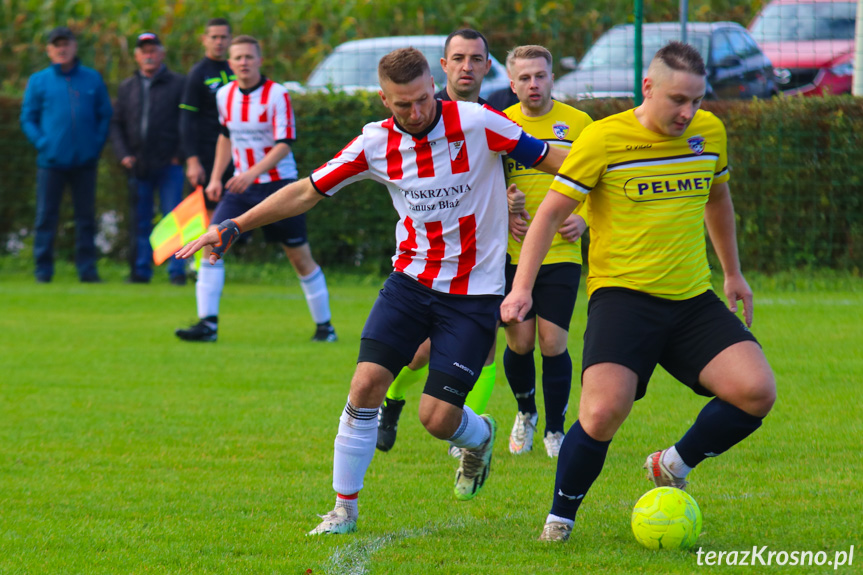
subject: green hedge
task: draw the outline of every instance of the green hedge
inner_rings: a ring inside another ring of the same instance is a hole
[[[738,237],[744,269],[771,272],[790,269],[831,268],[858,272],[863,265],[863,185],[859,171],[863,163],[863,104],[850,96],[812,99],[793,98],[747,102],[709,102],[704,105],[724,120],[728,131],[732,178],[731,184],[738,220]],[[342,191],[335,198],[321,202],[309,215],[310,238],[316,258],[324,265],[368,271],[386,271],[394,248],[393,225],[397,219],[388,195],[382,186],[364,181]],[[18,128],[19,100],[0,98],[0,247],[0,253],[17,253],[27,258],[35,210],[35,153]],[[299,137],[295,152],[302,176],[323,163],[360,132],[362,124],[386,117],[376,94],[354,96],[336,95],[294,96],[294,103],[299,125]],[[112,152],[106,148],[100,167],[97,208],[103,220],[103,232],[117,218],[117,235],[106,238],[112,245],[106,257],[123,260],[128,254],[127,211],[127,184]],[[631,102],[612,100],[574,103],[597,119],[630,107]],[[74,239],[69,201],[65,201],[59,244],[61,257],[71,258]],[[241,249],[245,258],[276,258],[276,250],[258,249],[259,237]]]

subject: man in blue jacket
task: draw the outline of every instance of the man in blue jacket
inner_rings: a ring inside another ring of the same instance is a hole
[[[38,282],[51,282],[54,270],[53,248],[58,222],[61,199],[66,184],[71,188],[76,232],[76,266],[81,283],[101,282],[96,266],[97,254],[94,240],[96,231],[95,206],[95,189],[98,159],[107,138],[112,109],[106,86],[98,72],[81,64],[77,58],[77,44],[73,34],[67,27],[57,27],[49,33],[47,52],[52,65],[31,76],[25,93],[21,115],[22,129],[38,151],[36,232],[34,245],[35,277]]]

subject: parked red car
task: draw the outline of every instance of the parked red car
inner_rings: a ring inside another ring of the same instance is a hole
[[[783,93],[812,95],[849,93],[852,86],[856,8],[857,2],[852,0],[773,0],[763,9],[750,25],[750,33],[773,64],[776,85]]]

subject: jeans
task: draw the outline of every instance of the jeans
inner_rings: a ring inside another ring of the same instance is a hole
[[[96,222],[95,217],[95,194],[97,167],[92,166],[69,168],[37,168],[37,203],[34,246],[35,272],[37,279],[50,281],[54,272],[54,245],[59,219],[60,205],[65,186],[68,184],[71,190],[76,233],[75,246],[75,262],[80,280],[98,278],[96,263],[98,255],[95,245]]]
[[[152,278],[153,253],[149,238],[153,228],[155,190],[158,189],[160,209],[163,215],[173,210],[182,200],[183,189],[185,178],[183,168],[179,165],[170,164],[152,173],[148,178],[132,178],[130,187],[134,194],[132,199],[133,233],[132,241],[133,251],[131,262],[133,276],[143,279]],[[184,262],[172,257],[168,260],[168,273],[170,277],[179,277],[185,275]]]

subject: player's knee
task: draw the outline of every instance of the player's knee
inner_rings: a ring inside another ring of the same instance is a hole
[[[777,397],[776,384],[772,372],[771,371],[759,378],[749,393],[749,413],[761,417],[765,417],[772,409]]]
[[[534,342],[529,340],[524,340],[514,339],[516,340],[507,343],[507,345],[511,351],[519,355],[523,355],[532,354],[535,348]]]
[[[607,441],[611,440],[629,413],[629,408],[610,403],[598,404],[598,403],[586,407],[582,406],[579,413],[579,421],[584,431],[591,437],[599,441]]]

